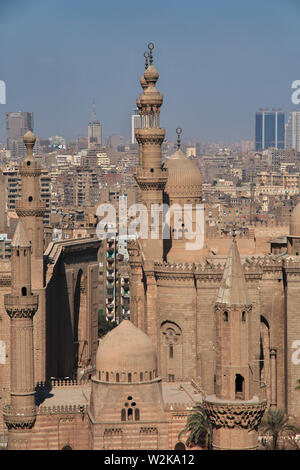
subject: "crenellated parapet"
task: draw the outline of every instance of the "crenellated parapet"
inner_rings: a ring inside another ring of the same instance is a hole
[[[187,283],[194,279],[195,265],[194,263],[175,263],[159,262],[154,263],[155,276],[157,280],[179,281],[182,282]]]
[[[300,275],[300,262],[299,257],[288,257],[283,260],[283,266],[286,274],[288,278],[292,281],[297,279]]]
[[[240,428],[250,430],[254,429],[256,430],[260,423],[266,408],[267,402],[263,401],[257,403],[235,402],[237,403],[211,401],[205,398],[203,405],[206,410],[213,425],[216,429],[223,427],[232,429],[233,428]]]
[[[74,415],[75,414],[83,414],[87,413],[88,405],[77,405],[73,404],[75,405],[62,405],[44,406],[40,406],[38,409],[38,413],[39,415],[43,415],[70,414]]]

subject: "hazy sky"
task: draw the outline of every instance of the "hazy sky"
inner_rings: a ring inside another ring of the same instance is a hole
[[[300,0],[294,0],[92,0],[0,0],[0,80],[5,80],[7,89],[6,105],[0,105],[0,140],[5,137],[5,111],[34,111],[36,134],[40,137],[62,135],[68,139],[87,132],[87,124],[91,117],[92,99],[96,101],[97,118],[102,122],[104,135],[115,133],[130,137],[130,114],[140,90],[139,79],[144,70],[144,52],[149,41],[155,42],[154,63],[161,75],[156,88],[165,95],[160,122],[166,128],[168,140],[175,140],[175,129],[180,125],[183,129],[183,139],[230,141],[254,137],[254,113],[259,107],[281,108],[285,111],[300,111],[300,105],[291,104],[291,83],[300,78]]]

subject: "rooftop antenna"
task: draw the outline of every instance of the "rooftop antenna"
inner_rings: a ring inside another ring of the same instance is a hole
[[[92,108],[92,116],[93,120],[96,120],[96,110],[95,103],[95,99],[93,99]]]
[[[177,136],[177,150],[179,150],[181,146],[181,138],[180,136],[182,132],[182,128],[178,127],[176,130]]]

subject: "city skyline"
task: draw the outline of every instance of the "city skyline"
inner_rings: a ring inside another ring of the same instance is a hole
[[[20,110],[35,112],[35,133],[42,138],[52,135],[62,135],[69,139],[86,132],[87,123],[90,119],[92,99],[96,101],[98,118],[103,125],[104,135],[118,134],[130,137],[130,114],[140,90],[137,75],[143,66],[145,44],[152,40],[155,44],[154,57],[161,74],[159,86],[163,94],[168,90],[165,109],[162,113],[162,125],[166,127],[166,138],[172,140],[179,124],[184,130],[185,140],[220,141],[227,142],[254,138],[254,113],[259,107],[280,108],[286,113],[297,110],[298,106],[291,103],[291,83],[300,78],[295,59],[297,53],[298,7],[294,1],[267,0],[263,5],[256,0],[242,5],[237,0],[205,2],[191,0],[188,4],[166,1],[163,5],[155,0],[148,9],[135,0],[126,5],[116,0],[114,5],[104,5],[91,0],[83,7],[76,2],[65,1],[40,4],[34,0],[24,3],[17,1],[1,3],[0,38],[6,47],[1,54],[1,78],[6,84],[6,104],[0,106],[0,140],[5,141],[5,113]]]

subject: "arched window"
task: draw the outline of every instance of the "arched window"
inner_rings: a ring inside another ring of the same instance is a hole
[[[116,382],[119,382],[120,380],[119,373],[116,373]]]
[[[242,313],[242,322],[246,322],[246,313],[244,310]]]
[[[127,410],[123,409],[121,411],[121,421],[126,421],[126,411]]]
[[[184,443],[182,442],[177,442],[174,448],[174,450],[185,450],[186,448]]]
[[[27,288],[26,287],[22,287],[21,292],[22,292],[22,296],[27,296]]]
[[[110,373],[106,372],[106,382],[109,382],[109,374]]]
[[[173,358],[173,344],[169,344],[169,358]]]
[[[132,408],[128,408],[128,412],[127,410],[128,416],[128,420],[133,420],[133,412]]]
[[[17,256],[21,255],[20,254],[19,250],[17,250]]]
[[[223,313],[223,318],[224,322],[228,322],[228,313],[229,312],[225,311]]]
[[[149,376],[149,380],[152,380],[152,371],[150,371]]]
[[[140,419],[140,415],[139,410],[137,407],[135,410],[135,421],[139,421]]]
[[[128,382],[131,382],[132,380],[132,374],[130,373],[128,373]]]
[[[238,374],[236,374],[235,383],[235,398],[238,399],[244,399],[244,379],[242,375]]]
[[[143,372],[140,372],[140,380],[142,383],[143,379]]]

